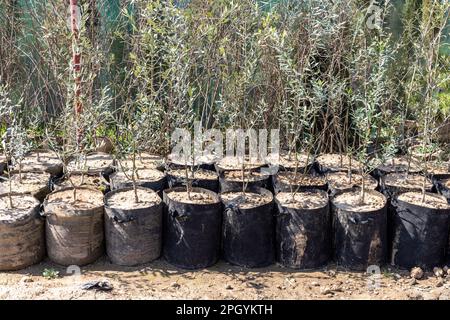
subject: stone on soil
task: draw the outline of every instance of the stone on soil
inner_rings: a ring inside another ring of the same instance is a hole
[[[422,279],[424,275],[424,274],[423,270],[420,267],[416,267],[412,269],[410,273],[411,278],[418,280]]]
[[[440,278],[444,277],[444,273],[443,269],[436,267],[433,270],[433,272],[435,276]]]

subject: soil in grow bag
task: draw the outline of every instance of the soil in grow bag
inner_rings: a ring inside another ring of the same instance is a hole
[[[363,203],[360,202],[360,196],[361,192],[359,188],[355,188],[351,190],[342,191],[336,194],[332,200],[332,213],[333,245],[334,255],[337,263],[349,269],[362,271],[367,269],[369,265],[381,265],[386,261],[387,255],[387,201],[385,196],[377,191],[369,190],[365,191],[365,199]]]
[[[424,177],[419,174],[410,174],[406,175],[406,173],[393,173],[383,176],[380,180],[380,186],[382,193],[390,199],[399,194],[404,192],[413,191],[417,191],[422,190]],[[433,185],[430,179],[427,179],[425,189],[430,192],[433,187]]]
[[[188,175],[188,179],[192,186],[193,187],[203,188],[210,190],[214,192],[219,192],[219,181],[218,174],[214,171],[202,169],[200,169],[193,171],[189,170]],[[167,171],[167,179],[169,188],[174,188],[184,186],[186,185],[186,174],[185,169],[178,169],[174,170]]]
[[[304,174],[299,172],[296,174],[293,172],[288,171],[284,171],[272,176],[272,183],[275,194],[282,192],[292,192],[312,189],[327,190],[327,183],[323,175],[311,174]]]
[[[331,230],[329,204],[328,194],[324,191],[318,190],[311,190],[297,193],[282,192],[277,194],[275,198],[276,206],[276,256],[278,262],[287,267],[299,269],[311,269],[318,268],[327,263],[330,257],[331,249]]]
[[[39,212],[40,202],[30,195],[12,195],[13,208],[10,207],[10,200],[8,195],[0,195],[0,271],[10,271],[23,269],[39,262],[44,258],[45,254],[44,220],[40,217]]]
[[[13,193],[22,194],[29,194],[36,198],[41,202],[44,201],[45,197],[51,192],[49,184],[50,182],[50,174],[42,172],[22,172],[20,178],[18,173],[11,173],[11,189]],[[0,195],[9,193],[10,187],[10,182],[5,176],[5,180],[1,180],[0,185]]]
[[[217,194],[209,190],[198,188],[192,188],[189,196],[185,188],[176,188],[164,190],[164,201],[166,205],[164,216],[164,225],[163,254],[165,258],[170,264],[183,269],[200,269],[213,265],[218,261],[220,254],[221,233],[222,221],[222,205]]]
[[[107,179],[109,179],[109,175],[114,171],[114,160],[112,155],[104,153],[94,153],[89,154],[85,156],[80,157],[77,159],[73,159],[68,163],[67,167],[67,171],[71,173],[81,174],[82,173],[90,175],[101,174]]]
[[[223,158],[215,164],[216,171],[220,174],[229,171],[241,171],[243,167],[242,158],[228,156]],[[244,171],[257,171],[261,168],[267,164],[265,162],[258,159],[252,158],[250,159],[247,155],[244,160]]]
[[[318,166],[321,173],[335,172],[340,171],[347,171],[351,168],[352,171],[360,171],[361,164],[356,160],[351,158],[347,155],[333,154],[322,154],[317,157]]]
[[[250,268],[255,268],[268,266],[274,263],[275,259],[275,222],[273,210],[274,208],[273,195],[267,190],[260,188],[256,190],[249,190],[244,193],[240,192],[229,192],[221,194],[221,199],[224,205],[223,242],[223,255],[226,261],[232,264]]]
[[[167,164],[167,168],[175,170],[178,169],[182,169],[186,167],[194,167],[194,169],[214,170],[214,164],[218,159],[215,155],[203,156],[196,157],[193,159],[186,159],[183,157],[178,157],[173,155],[169,155]]]
[[[444,197],[436,194],[426,193],[425,198],[425,202],[422,202],[422,192],[407,192],[399,195],[396,200],[391,203],[395,207],[394,224],[394,237],[392,245],[391,263],[399,267],[408,269],[418,266],[428,270],[441,265],[445,262],[446,254],[448,243],[450,223],[450,207]]]
[[[388,242],[392,243],[393,239],[394,229],[394,223],[395,209],[392,204],[392,200],[398,195],[404,192],[417,191],[421,191],[423,186],[423,176],[419,174],[394,173],[393,173],[381,177],[380,182],[380,189],[383,194],[388,198]],[[427,179],[426,186],[426,191],[431,192],[433,188],[431,180]],[[390,250],[391,246],[387,249]]]
[[[63,171],[63,167],[62,163],[58,157],[53,151],[47,150],[37,150],[30,152],[24,157],[20,163],[21,171],[36,172],[45,172],[50,174],[53,176],[60,176]],[[19,163],[12,163],[12,170],[19,171]]]
[[[165,164],[164,158],[159,156],[146,153],[137,153],[136,156],[136,162],[135,164],[137,169],[155,169],[163,171]],[[116,171],[132,170],[133,164],[132,156],[128,156],[128,158],[120,161],[116,161],[115,167]]]
[[[408,172],[412,174],[418,174],[421,170],[419,164],[414,158],[406,156],[397,156],[399,157],[394,157],[385,161],[382,165],[378,166],[374,171],[375,176],[380,178],[388,174],[397,173],[404,173]]]
[[[109,184],[104,177],[100,174],[91,175],[83,174],[71,174],[69,178],[64,176],[58,179],[51,179],[51,187],[52,191],[57,191],[66,188],[70,188],[74,186],[77,187],[85,187],[95,189],[101,191],[105,193],[109,192],[110,187]]]
[[[140,186],[151,189],[157,192],[162,191],[166,186],[166,177],[164,173],[158,170],[154,169],[138,169],[137,172],[136,182],[138,186]],[[114,190],[132,187],[133,183],[131,179],[132,175],[132,169],[125,174],[123,171],[113,173],[110,177],[110,182],[111,190]]]
[[[332,195],[337,193],[337,192],[352,188],[361,186],[362,178],[361,174],[356,173],[352,173],[351,176],[346,172],[331,172],[326,175],[326,179],[328,183],[329,190]],[[370,175],[366,175],[364,180],[366,189],[375,190],[378,186],[378,181]]]
[[[436,185],[436,181],[439,180],[450,178],[450,163],[448,162],[443,162],[439,161],[437,162],[429,162],[427,165],[427,173],[428,175],[433,181]]]
[[[67,188],[51,193],[44,202],[44,210],[43,215],[47,217],[46,222],[46,241],[48,256],[54,262],[63,265],[78,265],[80,266],[95,262],[104,252],[104,218],[103,193],[97,190],[81,187],[76,189],[76,201],[74,201],[74,188]]]
[[[441,149],[434,150],[433,152],[429,152],[429,151],[424,153],[422,148],[424,147],[421,145],[416,145],[409,148],[409,151],[413,158],[421,162],[425,159],[428,161],[435,161],[439,159],[443,153],[443,150]]]
[[[243,189],[243,187],[251,189],[252,188],[263,188],[270,189],[270,176],[256,171],[250,171],[244,172],[244,181],[242,178],[242,171],[229,171],[223,173],[219,176],[220,188],[221,192],[235,191],[239,191]]]
[[[308,172],[314,167],[314,158],[312,155],[308,155],[303,153],[297,153],[297,155],[294,153],[290,155],[286,153],[283,153],[278,156],[270,155],[266,158],[266,162],[271,166],[279,166],[279,170],[286,171]]]
[[[161,198],[152,190],[146,188],[138,187],[136,191],[138,195],[138,202],[136,202],[135,196],[135,192],[133,188],[122,189],[113,191],[106,195],[105,200],[105,229],[106,251],[108,256],[113,263],[124,266],[133,266],[142,264],[153,261],[159,257],[161,253],[162,237],[162,218],[163,206]]]

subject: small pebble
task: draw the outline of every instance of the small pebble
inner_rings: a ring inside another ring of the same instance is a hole
[[[327,272],[329,276],[333,277],[336,276],[336,271],[332,270],[330,270]]]
[[[335,292],[342,292],[343,290],[341,286],[340,285],[336,285],[332,287],[332,290]]]
[[[443,270],[446,275],[450,275],[449,268],[448,266],[444,266],[443,269]]]
[[[321,290],[321,294],[326,295],[334,295],[334,294],[331,288],[327,287],[326,287]]]
[[[26,276],[22,278],[21,278],[20,282],[23,283],[31,283],[35,281],[31,278],[32,277]]]
[[[443,269],[436,267],[433,270],[433,272],[435,276],[440,278],[444,277],[444,273]]]
[[[410,273],[411,278],[418,280],[422,279],[424,275],[424,274],[423,270],[419,267],[415,267],[414,269],[413,267]]]

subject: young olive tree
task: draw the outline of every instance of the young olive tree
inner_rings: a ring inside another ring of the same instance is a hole
[[[388,150],[387,141],[382,142],[386,147],[381,146],[378,158],[374,157],[372,148],[376,143],[379,136],[378,128],[385,126],[383,114],[384,106],[388,105],[392,98],[391,91],[395,86],[388,74],[390,64],[394,62],[395,50],[390,44],[389,34],[386,34],[382,26],[374,30],[357,28],[366,20],[366,16],[363,14],[356,17],[358,19],[354,22],[354,37],[352,53],[349,57],[350,73],[352,86],[348,93],[353,107],[351,118],[355,132],[356,146],[355,155],[360,164],[361,182],[361,189],[360,202],[365,203],[366,184],[365,184],[368,173],[378,166],[384,157],[382,151]],[[384,14],[388,9],[387,4],[384,8]]]
[[[122,87],[126,89],[127,95],[122,106],[119,119],[119,143],[122,147],[122,151],[132,155],[133,162],[132,179],[136,192],[136,168],[135,161],[137,152],[144,149],[167,154],[170,148],[171,134],[176,128],[191,129],[194,122],[194,105],[195,93],[190,81],[192,64],[191,53],[187,37],[189,31],[182,10],[178,8],[170,1],[135,1],[134,6],[134,14],[127,9],[123,9],[123,14],[132,28],[131,34],[127,32],[120,34],[129,51],[127,62],[127,75],[124,79]],[[192,161],[190,152],[189,159],[184,159],[186,163],[186,176],[188,171],[187,163]],[[187,190],[190,196],[190,188],[188,183]]]
[[[422,155],[421,168],[424,174],[422,193],[422,201],[425,201],[426,184],[430,157],[427,156],[434,153],[438,145],[436,137],[439,116],[443,113],[439,106],[438,92],[449,79],[442,79],[439,75],[444,64],[443,57],[440,53],[440,49],[445,28],[449,20],[450,8],[450,3],[447,1],[428,1],[423,4],[421,20],[417,28],[417,40],[420,44],[415,51],[415,63],[411,65],[413,75],[410,79],[410,86],[419,88],[409,96],[407,101],[415,112],[420,122],[421,133],[419,137],[420,139],[420,152]]]
[[[146,120],[143,110],[137,107],[137,103],[122,109],[127,112],[123,117],[122,123],[116,123],[118,137],[117,138],[117,150],[119,154],[118,160],[120,169],[127,179],[132,181],[135,199],[136,204],[140,202],[137,190],[137,180],[140,178],[136,164],[136,156],[139,151],[139,147],[147,138],[147,132],[142,128],[145,128]],[[122,155],[131,155],[132,164],[131,175],[129,169],[122,165]]]
[[[331,5],[325,5],[318,1],[311,0],[292,8],[280,8],[284,10],[292,10],[289,14],[289,19],[280,31],[274,28],[273,41],[276,51],[279,68],[279,72],[282,76],[283,90],[283,99],[279,108],[280,118],[280,125],[284,130],[288,153],[288,160],[291,160],[293,153],[295,162],[294,181],[298,181],[300,159],[297,158],[300,151],[306,154],[304,169],[308,169],[308,164],[317,151],[316,148],[320,140],[315,131],[320,113],[326,103],[328,79],[323,75],[316,59],[324,53],[328,42],[334,35],[340,31],[341,26],[333,21],[335,13]],[[294,198],[298,188],[294,191],[291,187],[291,192]],[[306,170],[301,177],[301,181]]]
[[[0,121],[8,126],[3,137],[2,146],[5,158],[12,161],[13,163],[18,164],[18,177],[20,184],[22,181],[22,160],[31,148],[31,144],[28,139],[27,133],[23,124],[23,115],[21,111],[22,105],[22,101],[15,103],[9,98],[9,87],[5,85],[0,85]],[[11,167],[7,165],[7,170],[9,186],[9,201],[10,209],[14,207],[12,199],[12,184]]]
[[[264,93],[267,88],[262,58],[268,46],[267,42],[270,35],[271,21],[272,17],[269,13],[264,15],[257,3],[250,1],[243,1],[239,3],[230,3],[225,5],[226,21],[228,21],[227,34],[223,36],[222,45],[228,44],[222,47],[223,58],[221,79],[221,88],[217,101],[217,111],[215,118],[218,127],[224,131],[230,129],[234,130],[241,129],[247,132],[245,136],[236,138],[244,140],[244,147],[236,157],[241,168],[242,191],[245,195],[249,180],[246,174],[246,156],[248,162],[265,160],[254,156],[250,149],[247,157],[245,145],[246,136],[251,139],[251,131],[259,126],[267,124],[267,114],[270,109]]]
[[[32,10],[31,15],[37,23],[38,28],[47,35],[39,45],[45,48],[40,51],[45,50],[49,53],[49,57],[42,57],[56,82],[59,112],[49,119],[45,125],[45,138],[49,148],[55,152],[62,163],[64,174],[69,180],[73,188],[73,201],[77,201],[77,186],[72,182],[71,175],[74,170],[85,174],[87,154],[95,149],[96,139],[98,132],[106,130],[111,124],[114,111],[111,107],[112,97],[108,86],[99,86],[101,71],[100,65],[106,70],[111,63],[104,46],[99,44],[90,31],[92,19],[94,19],[94,10],[90,10],[90,3],[79,4],[81,8],[81,16],[78,22],[71,20],[70,28],[67,23],[68,3],[49,2],[41,7],[39,6]],[[44,10],[47,15],[41,15],[38,9]],[[53,22],[54,28],[48,26]]]

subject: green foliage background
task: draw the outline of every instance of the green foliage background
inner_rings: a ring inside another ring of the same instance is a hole
[[[288,144],[314,145],[319,136],[325,149],[343,152],[365,140],[364,144],[371,143],[377,138],[404,137],[404,129],[401,124],[406,120],[421,120],[421,79],[408,86],[413,55],[421,48],[414,30],[408,31],[407,20],[415,27],[419,25],[421,13],[433,0],[394,0],[384,18],[386,34],[381,38],[373,31],[359,30],[357,25],[345,25],[341,28],[326,11],[334,8],[332,2],[322,2],[318,17],[311,26],[296,25],[294,12],[305,1],[289,0],[258,1],[260,7],[255,11],[249,0],[235,1],[178,1],[178,6],[185,9],[183,16],[158,1],[80,0],[84,12],[95,11],[85,23],[80,47],[83,51],[83,104],[88,112],[85,120],[97,134],[115,135],[135,125],[137,134],[159,146],[164,145],[175,125],[189,125],[193,119],[201,120],[206,127],[213,126],[223,129],[231,123],[241,126],[282,127]],[[36,135],[42,135],[46,128],[58,132],[70,131],[73,80],[71,76],[71,38],[67,26],[67,4],[59,0],[1,0],[0,5],[0,30],[5,41],[0,49],[2,62],[1,83],[7,85],[10,98],[15,102],[21,101],[22,113],[27,115],[27,128],[33,128]],[[440,51],[443,63],[439,75],[443,80],[450,76],[450,25],[446,26]],[[450,111],[450,83],[445,80],[435,99],[443,120]],[[360,9],[371,5],[369,0],[352,0],[353,10],[344,17],[348,23],[360,23],[365,18]],[[361,130],[368,109],[360,111],[361,105],[370,107],[376,120],[369,125],[371,131],[349,137],[348,133]],[[333,51],[340,46],[333,36],[339,36],[346,41],[343,56],[338,58]],[[303,41],[294,38],[303,36],[312,38],[311,52],[303,52]],[[333,59],[342,59],[343,70],[329,66]],[[364,69],[371,71],[366,76],[366,86],[360,84]],[[11,121],[2,115],[2,128]],[[374,59],[388,59],[388,63],[373,63]],[[384,85],[378,88],[375,79],[382,81]],[[285,6],[280,12],[274,9],[281,4]],[[384,87],[391,96],[380,94]],[[250,52],[248,56],[241,54],[241,50]],[[379,7],[387,2],[378,0]],[[395,79],[400,73],[405,79]],[[327,17],[321,22],[320,14]]]

